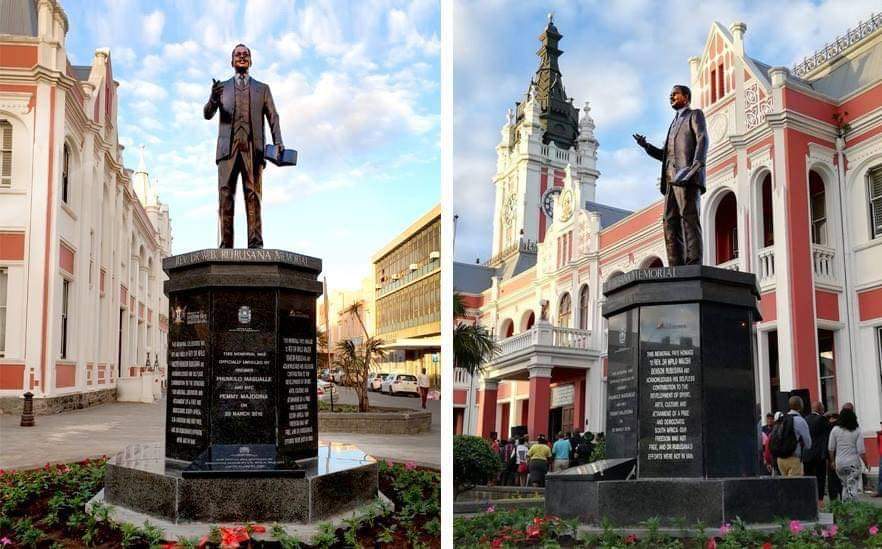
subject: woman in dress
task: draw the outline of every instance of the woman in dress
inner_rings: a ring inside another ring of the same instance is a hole
[[[840,412],[838,421],[829,434],[828,448],[832,466],[843,485],[842,496],[843,501],[855,500],[860,492],[863,467],[870,468],[867,463],[864,443],[854,410],[850,408],[843,408]]]

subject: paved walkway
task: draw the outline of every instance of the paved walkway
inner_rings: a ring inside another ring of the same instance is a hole
[[[27,428],[19,426],[20,417],[15,415],[0,415],[0,469],[24,469],[40,467],[47,463],[57,463],[78,461],[88,457],[111,456],[133,443],[162,443],[164,439],[165,399],[152,404],[128,403],[115,403],[49,416],[36,416],[36,426]],[[413,461],[419,464],[440,467],[441,448],[439,402],[434,400],[432,431],[416,435],[372,435],[349,433],[318,433],[321,439],[355,444],[376,457],[399,461]],[[419,407],[419,400],[402,397],[387,397],[371,394],[372,403],[379,405],[400,405],[399,401],[411,405],[402,407]],[[394,399],[394,404],[387,399]]]

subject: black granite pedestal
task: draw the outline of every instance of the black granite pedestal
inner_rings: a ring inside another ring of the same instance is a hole
[[[175,522],[268,521],[305,523],[328,518],[374,500],[378,493],[378,468],[375,460],[353,446],[318,443],[315,307],[322,288],[316,277],[321,270],[321,260],[281,250],[237,249],[211,249],[170,257],[162,265],[169,277],[164,286],[169,299],[168,380],[165,445],[133,445],[109,461],[103,497],[107,503]]]
[[[754,362],[754,323],[761,319],[757,308],[758,288],[753,274],[697,265],[636,270],[614,278],[605,284],[603,314],[608,320],[606,458],[636,458],[635,479],[618,481],[598,481],[567,471],[546,476],[546,510],[551,514],[591,521],[604,516],[617,525],[632,525],[653,516],[669,523],[683,519],[688,522],[728,520],[737,515],[747,521],[768,521],[777,516],[808,520],[817,518],[813,477],[783,480],[757,476],[760,462],[756,404],[757,396]]]
[[[294,464],[296,460],[317,455],[316,348],[315,305],[322,286],[316,279],[321,269],[321,260],[281,250],[243,249],[209,249],[166,258],[162,264],[169,278],[165,284],[170,310],[168,353],[169,367],[165,455],[186,477],[303,476],[305,472]]]
[[[303,477],[226,475],[211,478],[185,477],[180,469],[168,465],[162,445],[132,445],[108,461],[104,492],[104,502],[177,523],[235,521],[269,521],[307,523],[328,519],[372,501],[378,496],[378,465],[374,459],[355,447],[336,443],[323,443],[317,446],[318,456],[297,460],[296,464],[304,473]]]

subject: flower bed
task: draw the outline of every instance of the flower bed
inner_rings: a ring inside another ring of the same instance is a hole
[[[143,526],[116,523],[109,519],[108,507],[96,505],[90,514],[84,510],[85,503],[103,487],[106,458],[67,465],[49,466],[33,471],[0,471],[0,548],[35,547],[52,549],[83,546],[103,548],[130,547],[136,548],[241,547],[374,547],[377,543],[398,546],[439,548],[440,544],[440,473],[412,466],[379,462],[379,488],[395,505],[391,511],[377,502],[362,514],[347,521],[345,526],[338,528],[326,523],[312,539],[301,541],[290,536],[277,525],[244,524],[214,527],[201,538],[166,540],[162,531],[146,522]],[[274,541],[257,539],[268,535],[275,537]]]
[[[807,527],[798,521],[780,520],[778,529],[772,533],[751,531],[740,520],[722,525],[709,537],[703,524],[689,528],[684,525],[682,538],[660,534],[658,521],[647,521],[645,535],[628,534],[606,525],[598,535],[579,532],[577,522],[546,516],[541,508],[506,511],[496,511],[492,506],[476,518],[454,518],[454,545],[458,547],[516,547],[529,546],[552,547],[616,547],[712,549],[747,548],[769,549],[782,547],[791,548],[821,548],[882,547],[882,508],[860,502],[835,502],[829,506],[834,515],[833,525]]]

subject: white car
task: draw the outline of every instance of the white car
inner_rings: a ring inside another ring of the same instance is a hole
[[[317,382],[317,390],[316,392],[318,400],[330,400],[332,394],[335,401],[338,399],[338,394],[336,386],[332,383],[319,379]]]
[[[403,393],[418,394],[417,379],[415,375],[398,373],[388,374],[381,387],[381,392],[385,392],[392,395]]]
[[[387,374],[379,373],[371,373],[368,378],[367,385],[369,390],[374,391],[379,391],[384,380]]]

